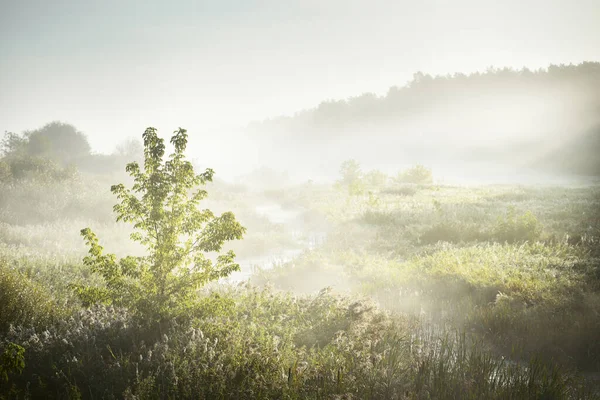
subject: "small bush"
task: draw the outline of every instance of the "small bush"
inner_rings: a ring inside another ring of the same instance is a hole
[[[542,229],[540,224],[536,217],[529,211],[517,217],[514,207],[509,207],[508,211],[505,217],[498,217],[493,233],[494,238],[501,242],[507,242],[511,243],[523,241],[535,241],[540,239]]]
[[[13,384],[11,384],[12,376],[21,374],[25,366],[25,349],[22,347],[9,341],[4,347],[3,353],[0,353],[0,383],[5,384],[10,384],[10,390],[8,391],[11,396],[15,395],[16,389]],[[0,393],[0,398],[3,398],[1,394]]]
[[[417,165],[413,167],[399,173],[395,179],[397,183],[402,183],[425,184],[429,184],[433,183],[433,175],[431,169],[427,168],[422,165]]]

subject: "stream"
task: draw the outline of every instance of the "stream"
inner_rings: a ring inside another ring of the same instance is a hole
[[[260,215],[268,219],[271,223],[283,226],[285,230],[293,240],[294,244],[287,247],[274,249],[267,253],[259,256],[252,257],[238,258],[237,261],[240,266],[240,271],[233,273],[223,281],[235,284],[249,279],[253,273],[260,269],[269,269],[275,266],[287,263],[291,261],[307,250],[312,250],[323,243],[326,238],[326,232],[322,231],[308,231],[302,228],[302,209],[291,209],[283,208],[281,204],[273,202],[263,204],[255,207],[255,212]]]

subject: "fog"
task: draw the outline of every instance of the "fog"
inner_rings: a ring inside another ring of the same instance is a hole
[[[148,125],[167,132],[183,125],[200,140],[228,129],[240,128],[252,121],[292,114],[330,99],[344,99],[370,91],[384,96],[390,87],[404,85],[417,70],[431,75],[485,71],[489,66],[538,69],[556,64],[598,60],[600,43],[597,21],[600,12],[596,1],[578,1],[576,8],[569,1],[483,2],[469,0],[412,2],[378,1],[368,4],[361,2],[256,1],[241,5],[234,2],[180,1],[168,6],[154,0],[143,7],[111,1],[98,3],[63,1],[52,4],[31,0],[20,2],[2,1],[0,46],[4,61],[0,67],[0,112],[1,130],[15,132],[37,128],[54,119],[72,123],[87,134],[94,150],[108,154],[121,137],[138,137]]]
[[[554,65],[539,70],[500,68],[471,74],[453,73],[438,77],[418,72],[404,85],[391,87],[385,95],[364,94],[348,98],[322,102],[314,107],[296,112],[293,116],[281,116],[250,123],[246,128],[235,131],[222,131],[212,139],[203,140],[203,146],[196,147],[198,159],[219,167],[223,178],[230,180],[258,169],[268,167],[278,170],[296,183],[310,179],[320,182],[334,182],[340,165],[346,159],[355,159],[368,168],[390,173],[420,163],[434,168],[441,182],[454,183],[469,181],[485,183],[487,174],[489,183],[566,182],[569,176],[577,182],[598,176],[600,166],[595,154],[600,126],[599,106],[600,100],[595,89],[600,83],[599,63],[583,63],[578,65]],[[240,162],[244,171],[235,171]]]
[[[0,398],[253,399],[599,399],[600,393],[600,1],[373,0],[131,1],[0,1],[0,204]]]
[[[547,166],[561,148],[577,146],[582,135],[596,135],[598,125],[597,64],[539,74],[542,69],[598,60],[600,7],[594,1],[566,2],[486,2],[462,1],[392,2],[283,2],[261,1],[246,4],[181,1],[171,7],[152,1],[142,8],[109,1],[96,4],[67,1],[51,4],[30,0],[21,3],[3,2],[0,46],[5,61],[0,67],[0,130],[17,133],[38,128],[55,119],[70,123],[86,134],[94,152],[110,154],[125,137],[138,138],[148,125],[167,133],[182,125],[191,132],[190,151],[199,164],[216,168],[219,176],[230,181],[262,166],[285,171],[296,180],[332,181],[341,162],[351,157],[372,168],[387,165],[386,171],[417,163],[433,166],[445,177],[461,178],[450,171],[481,170],[459,163],[469,160],[472,165],[493,164],[493,169]],[[561,165],[552,172],[594,175],[592,160],[585,165]]]

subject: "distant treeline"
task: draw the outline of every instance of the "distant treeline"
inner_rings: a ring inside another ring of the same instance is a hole
[[[0,183],[31,178],[38,178],[56,180],[70,179],[78,171],[93,173],[108,174],[121,171],[125,163],[141,158],[143,152],[140,141],[131,140],[120,143],[111,155],[99,154],[93,154],[87,136],[71,124],[55,121],[34,130],[27,131],[20,133],[6,132],[0,143]]]
[[[353,148],[349,143],[354,143],[364,152],[374,151],[388,161],[420,151],[421,159],[442,157],[449,160],[471,158],[506,162],[518,157],[518,164],[563,172],[590,175],[600,175],[600,163],[597,156],[600,152],[600,62],[585,62],[577,65],[550,65],[547,69],[531,70],[527,69],[491,68],[484,72],[435,76],[419,72],[415,73],[412,80],[402,87],[392,86],[384,96],[367,93],[344,100],[326,100],[314,108],[301,111],[290,117],[279,117],[251,124],[250,129],[257,137],[268,138],[272,143],[284,145],[291,140],[308,145],[311,151],[317,151],[320,145]],[[380,145],[388,149],[373,149],[374,139],[380,140]]]

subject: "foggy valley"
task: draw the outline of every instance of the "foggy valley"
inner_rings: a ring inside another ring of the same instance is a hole
[[[410,2],[310,1],[191,2],[56,2],[0,0],[0,128],[4,133],[0,145],[0,399],[600,399],[600,5],[595,2],[495,2],[467,0]]]

